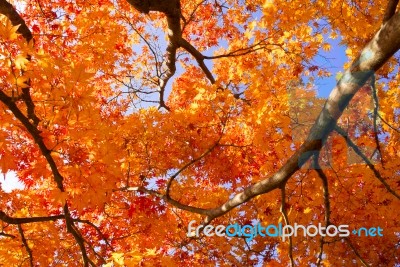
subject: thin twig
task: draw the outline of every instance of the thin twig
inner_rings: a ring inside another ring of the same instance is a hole
[[[26,239],[21,225],[19,223],[18,226],[18,230],[20,234],[21,238],[22,241],[27,252],[29,256],[29,258],[30,266],[32,267],[34,266],[33,261],[32,249],[30,248]]]
[[[314,167],[320,178],[322,182],[323,188],[323,192],[325,211],[325,228],[329,227],[330,221],[330,212],[331,214],[330,205],[329,194],[328,179],[326,175],[322,169],[319,163],[319,153],[314,154]],[[324,246],[325,243],[324,236],[321,236],[320,243],[320,249],[317,261],[317,266],[320,266],[322,262],[322,258]]]
[[[202,154],[198,157],[193,159],[189,162],[187,163],[171,176],[167,184],[166,192],[166,196],[169,197],[170,197],[170,189],[174,180],[178,177],[177,176],[189,167],[195,163],[202,159],[210,153],[211,153],[214,148],[218,146],[220,139],[221,141],[222,136],[222,134],[219,139],[215,143]]]
[[[370,160],[360,149],[353,141],[349,138],[344,130],[338,126],[336,126],[334,130],[344,137],[347,143],[353,150],[358,156],[360,156],[367,165],[373,172],[378,180],[382,183],[389,193],[390,193],[398,199],[400,200],[400,195],[393,190],[381,175],[380,173],[375,167]]]
[[[361,256],[358,251],[350,241],[348,238],[344,238],[344,239],[346,242],[350,247],[353,251],[357,257],[365,267],[370,267],[370,266]]]
[[[285,225],[289,225],[290,224],[286,208],[286,196],[285,185],[283,185],[281,189],[281,205],[280,210],[284,219],[285,223]],[[292,236],[289,236],[288,244],[289,244],[288,254],[290,261],[290,263],[291,267],[293,267],[295,266],[293,256],[293,249]]]

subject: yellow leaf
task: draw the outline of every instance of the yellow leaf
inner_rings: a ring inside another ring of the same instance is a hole
[[[128,254],[124,262],[125,264],[125,266],[138,266],[138,265],[142,260],[143,256],[137,251],[136,251]]]
[[[17,56],[14,63],[15,63],[16,68],[23,70],[26,68],[26,64],[30,61],[28,60],[27,60],[26,56],[21,54]]]
[[[245,37],[249,39],[251,39],[253,36],[253,32],[251,31],[246,31],[245,33]]]
[[[331,48],[330,44],[326,43],[324,43],[322,47],[324,49],[322,50],[329,51]]]
[[[121,266],[125,265],[124,264],[124,253],[112,253],[112,258],[113,262]]]
[[[263,5],[264,10],[265,9],[268,9],[274,7],[274,4],[272,0],[266,0]]]
[[[20,25],[13,26],[11,22],[8,18],[3,15],[1,15],[0,18],[0,37],[2,37],[2,39],[9,40],[13,40],[17,38],[18,36],[18,35],[17,31]]]
[[[27,88],[30,86],[25,83],[28,81],[28,78],[23,76],[21,76],[17,78],[16,81],[16,85],[19,87],[23,88]]]
[[[304,214],[306,214],[310,213],[312,209],[308,207],[304,210]]]
[[[145,255],[148,256],[156,256],[157,255],[155,247],[154,249],[147,249]]]

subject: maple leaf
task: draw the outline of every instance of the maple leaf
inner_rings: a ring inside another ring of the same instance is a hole
[[[2,14],[0,14],[0,22],[2,25],[2,27],[0,27],[0,37],[5,40],[14,40],[18,37],[18,33],[17,32],[20,25],[13,25],[11,21],[7,19],[7,17]]]
[[[8,266],[308,266],[341,266],[345,265],[398,266],[400,262],[397,257],[399,225],[396,210],[400,196],[399,109],[399,58],[394,55],[400,46],[400,17],[396,1],[325,1],[200,1],[179,0],[161,1],[47,1],[4,1],[0,2],[0,169],[6,178],[0,190],[0,261]],[[312,225],[328,227],[347,225],[351,232],[349,236],[307,236],[298,233],[286,239],[258,232],[296,224],[301,229]],[[216,233],[228,225],[236,226],[243,237],[238,238]],[[10,171],[24,184],[25,188],[11,189]],[[334,57],[348,61],[340,73],[331,61]],[[328,98],[318,97],[321,88],[332,91]],[[364,230],[369,234],[356,236],[352,231]],[[384,235],[372,236],[382,227]],[[340,39],[340,45],[329,40]],[[343,50],[348,58],[340,58]]]

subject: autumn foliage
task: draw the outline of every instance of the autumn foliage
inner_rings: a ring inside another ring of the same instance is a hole
[[[400,203],[400,147],[399,54],[394,53],[400,48],[400,14],[396,12],[397,1],[364,1],[180,0],[127,0],[62,0],[10,1],[0,0],[0,170],[7,178],[14,174],[24,185],[24,189],[0,190],[0,264],[7,266],[400,266],[400,225],[397,207]],[[256,224],[349,225],[349,229],[382,227],[384,236],[314,237],[297,236],[284,241],[276,237],[257,237],[249,243],[241,237],[187,236],[187,226],[193,219],[199,224]],[[316,59],[320,53],[331,49],[331,39],[340,38],[349,59],[335,87],[328,100],[317,98],[313,80],[337,74]]]

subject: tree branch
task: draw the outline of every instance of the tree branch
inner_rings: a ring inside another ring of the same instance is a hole
[[[111,245],[107,239],[101,231],[95,224],[88,220],[74,219],[75,222],[81,223],[89,225],[95,229],[98,234],[101,238],[106,244],[108,246],[113,250],[112,246]]]
[[[28,244],[26,239],[21,225],[19,224],[18,223],[18,228],[22,241],[27,252],[29,256],[29,258],[30,266],[32,267],[34,266],[33,261],[32,251]]]
[[[33,40],[33,36],[30,30],[27,26],[25,22],[12,5],[4,0],[0,0],[0,13],[4,15],[12,22],[13,26],[19,25],[17,32],[21,34],[29,44],[29,41]],[[21,97],[24,101],[26,103],[27,109],[28,118],[32,120],[34,125],[37,126],[39,122],[39,118],[35,115],[34,110],[35,106],[31,98],[30,93],[30,87],[26,88],[22,88],[22,92]],[[30,60],[30,55],[28,55],[26,59]],[[28,80],[27,84],[30,85],[30,81]]]
[[[212,84],[216,83],[215,82],[215,79],[212,74],[211,72],[205,64],[204,61],[205,58],[196,48],[183,38],[181,38],[180,43],[181,47],[183,48],[193,56],[196,60],[200,67],[203,71],[206,76],[211,83]]]
[[[395,128],[395,127],[390,124],[378,113],[378,117],[390,128],[398,133],[400,133],[400,129]]]
[[[11,4],[4,0],[0,0],[0,13],[6,16],[11,22],[13,26],[19,25],[17,32],[21,34],[28,43],[33,40],[33,36],[31,31],[27,26],[23,18],[22,18]],[[36,115],[34,111],[35,106],[31,98],[30,93],[30,88],[22,88],[22,98],[26,104],[27,110],[28,118],[32,120],[34,125],[37,126],[40,120]],[[27,59],[30,60],[30,55],[28,55]],[[28,81],[28,85],[31,83]]]
[[[376,148],[379,153],[379,157],[381,158],[382,165],[384,164],[383,155],[382,155],[380,143],[378,137],[378,131],[377,122],[379,107],[379,102],[377,94],[374,74],[371,78],[371,85],[373,98],[374,104],[373,117],[374,137],[376,145]]]
[[[23,114],[17,106],[11,97],[7,96],[3,91],[0,91],[0,100],[11,110],[14,115],[26,128],[31,135],[45,157],[53,173],[56,182],[58,187],[62,192],[64,191],[63,184],[63,178],[59,172],[54,160],[50,154],[51,152],[46,146],[43,141],[42,137],[40,136],[40,132],[37,128],[39,122],[38,118],[34,112],[34,104],[32,100],[30,95],[29,88],[23,89],[22,97],[27,106],[27,110],[28,118]],[[16,11],[13,6],[4,0],[0,0],[0,13],[8,17],[14,26],[20,25],[18,30],[23,36],[28,43],[33,38],[30,29],[27,27],[25,22],[22,18]],[[31,118],[32,124],[30,121]]]
[[[41,135],[39,134],[41,133],[36,126],[32,124],[29,120],[20,110],[12,99],[12,98],[8,96],[2,91],[0,91],[0,101],[4,103],[11,111],[18,120],[22,123],[33,138],[36,144],[38,145],[41,152],[46,159],[51,169],[56,183],[61,192],[64,192],[63,181],[63,177],[59,172],[56,164],[51,154],[51,150],[48,149],[44,143]]]
[[[353,245],[348,238],[344,238],[344,239],[346,242],[350,247],[353,251],[357,257],[365,267],[369,267],[370,265],[366,263],[366,262],[361,256],[357,250]]]
[[[85,246],[85,242],[79,231],[75,227],[73,219],[71,218],[67,204],[65,204],[64,207],[65,219],[66,221],[67,231],[72,234],[72,235],[76,241],[80,248],[82,255],[83,263],[85,267],[92,266],[96,267],[96,264],[88,257],[87,252]]]
[[[11,4],[5,0],[0,0],[0,13],[4,15],[12,22],[13,26],[15,26],[20,25],[17,31],[19,33],[24,37],[27,42],[31,41],[33,38],[33,36],[31,32],[22,18]]]
[[[400,195],[394,191],[381,175],[380,173],[375,167],[369,159],[351,139],[349,138],[344,130],[338,126],[336,126],[334,130],[344,137],[347,143],[354,151],[358,156],[360,156],[367,165],[373,172],[377,179],[382,183],[389,193],[390,193],[398,199],[400,200]]]
[[[163,194],[153,190],[147,189],[143,187],[127,187],[125,188],[121,188],[117,190],[120,191],[130,191],[139,192],[151,195],[159,198],[179,209],[184,210],[190,212],[208,216],[209,214],[209,210],[183,204]]]
[[[162,76],[159,82],[160,106],[168,110],[170,110],[168,106],[165,104],[164,97],[166,86],[171,77],[175,74],[176,68],[176,52],[179,47],[179,41],[182,35],[181,31],[180,20],[181,17],[180,2],[179,0],[164,1],[154,0],[146,0],[142,1],[136,0],[127,0],[127,2],[133,6],[137,10],[142,13],[148,14],[151,11],[156,11],[164,13],[167,17],[168,33],[168,38],[166,52],[166,64],[167,70]]]
[[[17,106],[13,99],[0,90],[0,101],[4,103],[11,111],[14,115],[25,127],[32,137],[50,166],[55,181],[61,192],[64,192],[63,177],[60,173],[54,159],[51,155],[51,150],[47,148],[37,127],[39,122],[39,120],[34,111],[34,105],[28,88],[27,90],[23,90],[22,97],[27,107],[27,111],[28,117],[25,116]],[[75,227],[74,223],[70,215],[67,203],[64,206],[64,215],[44,217],[28,218],[12,218],[6,215],[4,212],[0,211],[0,219],[11,224],[16,224],[45,221],[49,221],[61,219],[65,219],[67,230],[73,235],[81,250],[85,267],[89,265],[96,266],[87,255],[83,239],[79,232]],[[33,38],[31,33],[24,20],[19,15],[11,4],[4,0],[0,0],[0,12],[8,17],[14,26],[20,25],[18,30],[28,43]]]
[[[281,205],[280,210],[285,222],[285,225],[290,225],[289,219],[287,214],[286,205],[286,196],[285,185],[283,185],[281,189]],[[289,245],[288,254],[290,261],[290,266],[292,267],[296,266],[295,265],[293,257],[293,245],[292,236],[289,236],[289,242],[288,240]]]
[[[199,157],[195,158],[189,162],[187,163],[182,167],[175,173],[171,176],[167,184],[166,193],[166,197],[169,198],[170,198],[170,190],[172,183],[181,172],[182,172],[192,165],[208,155],[210,153],[211,153],[214,148],[217,147],[222,137],[222,134],[214,145],[213,145],[202,154]]]
[[[65,218],[64,215],[44,216],[37,217],[23,218],[14,218],[9,216],[2,211],[0,211],[0,220],[1,220],[9,224],[22,224],[31,223],[44,222],[60,220]]]
[[[209,211],[209,215],[205,220],[206,224],[215,218],[225,214],[234,208],[248,201],[258,195],[267,193],[282,186],[311,156],[315,152],[320,150],[322,146],[322,142],[334,128],[338,119],[347,105],[354,95],[371,76],[376,71],[400,48],[400,14],[395,14],[375,35],[369,43],[365,47],[357,58],[339,81],[331,93],[321,112],[310,131],[309,135],[298,151],[282,166],[280,170],[270,177],[263,180],[249,187],[229,200],[224,204]]]
[[[0,232],[0,236],[8,237],[13,239],[17,237],[16,236],[2,232]]]
[[[389,1],[386,8],[384,16],[382,23],[383,24],[385,23],[395,14],[399,0],[389,0]]]
[[[331,214],[330,205],[329,194],[328,179],[326,175],[321,168],[320,164],[319,163],[319,153],[314,154],[314,167],[319,176],[322,181],[323,187],[323,192],[325,211],[325,227],[328,227],[330,223],[330,212]],[[324,245],[325,243],[324,236],[321,236],[320,243],[320,250],[317,261],[317,266],[321,266]]]

